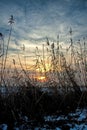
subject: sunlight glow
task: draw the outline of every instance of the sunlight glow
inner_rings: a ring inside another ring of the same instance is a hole
[[[47,80],[45,76],[40,76],[36,78],[38,79],[37,80],[41,82],[46,82]]]

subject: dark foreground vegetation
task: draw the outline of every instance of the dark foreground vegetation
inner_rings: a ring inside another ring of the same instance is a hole
[[[21,87],[21,90],[17,92],[12,93],[12,94],[7,92],[5,95],[1,93],[0,96],[0,124],[2,124],[4,123],[8,125],[8,129],[13,129],[16,122],[17,127],[18,126],[20,126],[28,117],[29,121],[25,126],[30,125],[33,129],[36,125],[37,126],[38,123],[43,124],[45,123],[44,117],[50,115],[58,116],[62,115],[62,114],[66,116],[67,115],[71,112],[73,112],[78,108],[86,108],[87,106],[87,92],[85,91],[82,92],[81,95],[76,95],[78,94],[74,91],[71,91],[67,93],[62,93],[62,94],[58,91],[57,90],[55,94],[55,88],[48,88],[46,89],[52,92],[45,91],[41,88],[39,88],[35,87],[30,84],[28,87]],[[59,126],[64,124],[68,121],[61,120],[53,123],[52,123],[48,121],[46,123],[53,127],[54,126]],[[49,124],[50,123],[52,124]]]

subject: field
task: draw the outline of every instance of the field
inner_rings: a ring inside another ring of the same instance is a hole
[[[40,51],[38,47],[36,47],[35,52],[35,65],[33,66],[34,70],[32,71],[27,69],[28,67],[25,61],[23,65],[19,53],[17,54],[20,68],[17,68],[16,60],[13,58],[13,68],[8,67],[7,62],[8,64],[9,50],[9,45],[11,41],[12,24],[14,23],[12,15],[9,21],[10,25],[9,36],[6,48],[4,45],[4,38],[2,33],[0,33],[1,51],[0,62],[1,60],[0,69],[0,124],[0,129],[5,130],[9,129],[22,130],[34,129],[37,130],[43,129],[43,130],[47,129],[66,130],[64,129],[71,130],[75,130],[80,129],[87,130],[87,51],[85,39],[83,39],[82,43],[78,40],[78,46],[74,45],[72,37],[72,30],[70,27],[70,43],[69,47],[64,50],[61,46],[59,41],[59,37],[57,37],[57,43],[50,43],[50,39],[46,38],[46,45],[42,45],[42,50],[43,54],[40,56]],[[24,44],[22,50],[25,50]],[[48,65],[47,63],[48,60]]]

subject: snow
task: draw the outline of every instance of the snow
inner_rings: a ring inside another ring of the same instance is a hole
[[[70,130],[87,130],[87,125],[84,124],[78,125],[76,123],[74,128],[70,128]]]
[[[1,130],[7,130],[8,127],[7,124],[1,124],[0,127]]]
[[[22,115],[20,116],[23,121],[19,126],[17,121],[14,125],[14,130],[30,130],[32,129],[37,130],[41,130],[39,129],[44,130],[49,129],[60,130],[68,128],[68,129],[73,130],[87,130],[87,109],[76,109],[76,111],[74,112],[72,112],[66,115],[61,114],[59,115],[52,115],[44,116],[44,122],[45,120],[44,124],[37,123],[35,126],[35,123],[33,127],[33,125],[34,121],[33,123],[27,116],[22,116]],[[0,125],[0,129],[3,130],[7,130],[8,126],[8,125],[3,123],[3,124]],[[55,128],[51,128],[50,124],[54,124],[51,126]],[[56,121],[56,125],[58,123],[58,125],[57,126],[53,125],[55,124]],[[62,124],[61,124],[58,122],[62,122]]]
[[[58,117],[56,116],[50,116],[44,117],[45,121],[51,121],[52,122],[62,120],[66,120],[67,118],[67,116],[63,115],[62,115]]]
[[[79,121],[85,120],[87,117],[87,110],[86,109],[82,109],[84,110],[80,113],[78,120]]]
[[[62,130],[60,128],[56,128],[56,130]]]
[[[50,116],[45,116],[44,118],[46,123],[47,122],[54,122],[63,121],[67,121],[65,122],[67,123],[62,125],[69,126],[70,130],[87,130],[87,109],[76,109],[76,111],[68,114],[69,115],[64,116],[66,115],[62,115],[56,116],[58,115],[54,116],[52,115],[53,116],[48,115]],[[55,127],[57,128],[55,129],[62,130],[62,127],[60,126],[59,127]]]

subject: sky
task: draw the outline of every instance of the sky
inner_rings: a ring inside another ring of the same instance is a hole
[[[51,43],[54,42],[56,42],[57,38],[57,35],[59,35],[60,39],[60,43],[66,46],[69,44],[69,40],[66,39],[68,39],[70,35],[69,33],[69,29],[72,28],[72,36],[75,42],[84,37],[86,38],[87,36],[87,0],[0,0],[0,31],[4,36],[5,45],[7,45],[7,41],[9,32],[10,26],[8,23],[10,17],[12,14],[14,18],[14,22],[12,31],[11,40],[9,46],[9,53],[14,56],[17,52],[18,51],[21,53],[20,49],[24,44],[26,52],[25,54],[27,57],[35,54],[35,47],[37,46],[41,48],[42,43],[43,44],[46,44],[46,37],[48,37]]]

